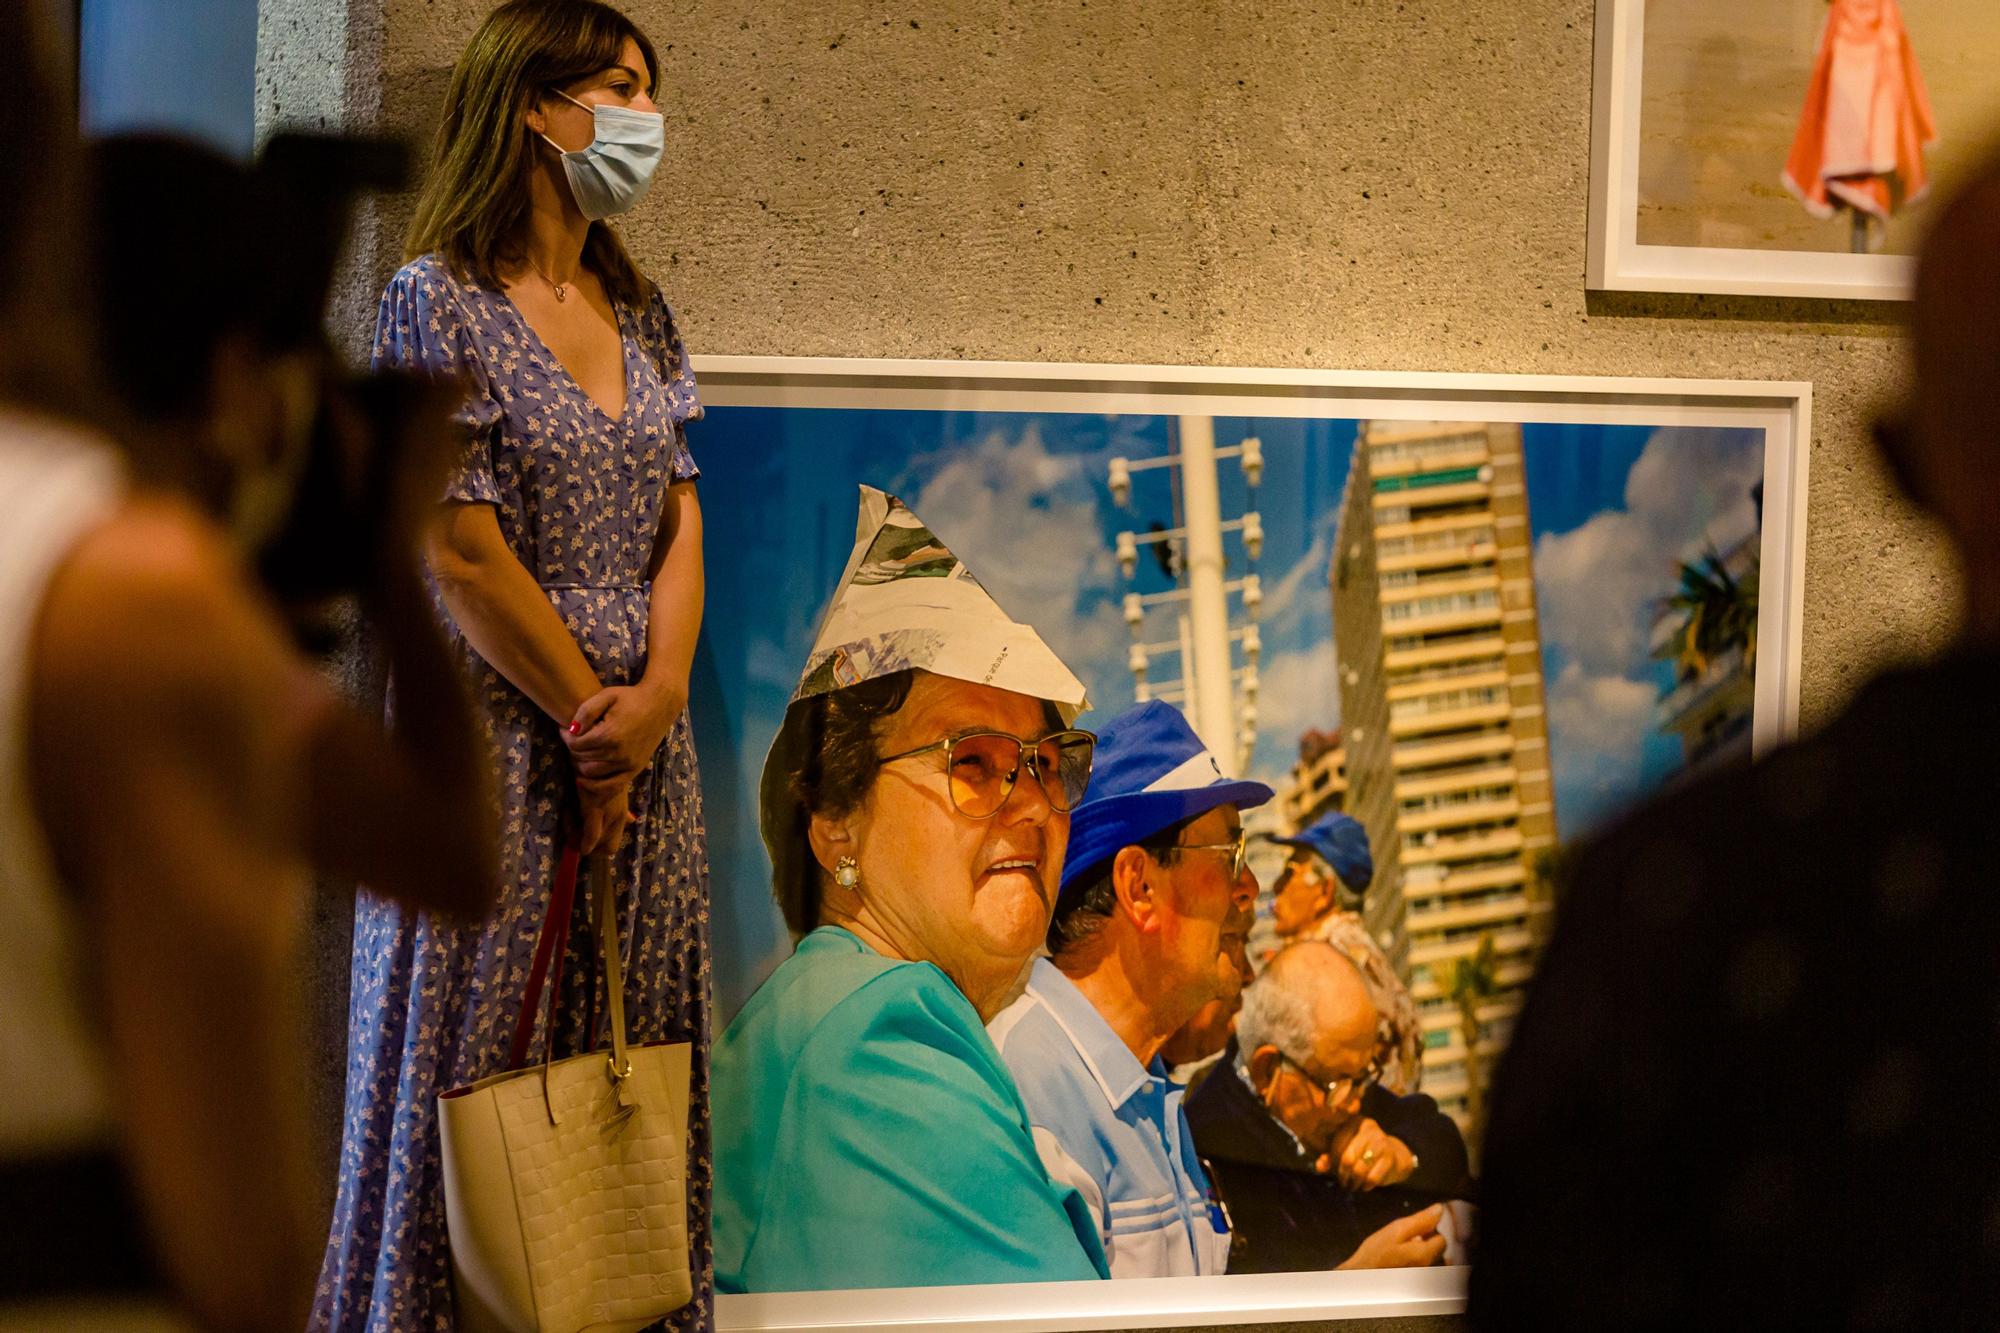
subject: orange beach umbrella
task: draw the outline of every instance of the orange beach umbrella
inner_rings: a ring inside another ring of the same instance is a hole
[[[1882,219],[1923,196],[1929,184],[1923,154],[1936,140],[1935,124],[1925,84],[1909,42],[1897,0],[1832,0],[1795,139],[1782,180],[1814,216],[1831,217],[1840,205]]]

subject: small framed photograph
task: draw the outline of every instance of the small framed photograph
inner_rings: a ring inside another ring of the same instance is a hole
[[[2000,127],[2000,25],[1986,6],[1946,0],[1600,0],[1596,7],[1588,284],[1592,290],[1897,300],[1906,298],[1931,207],[1993,147]]]
[[[1381,945],[1420,1029],[1396,1096],[1421,1110],[1456,1159],[1442,1265],[1368,1268],[1370,1227],[1428,1206],[1390,1191],[1348,1198],[1306,1159],[1299,1182],[1326,1223],[1287,1231],[1256,1220],[1228,1165],[1236,1148],[1191,1112],[1193,1144],[1217,1188],[1211,1224],[1231,1254],[1144,1252],[1125,1270],[1197,1274],[969,1285],[950,1253],[904,1255],[905,1285],[844,1287],[838,1265],[816,1264],[762,1285],[718,1275],[717,1326],[728,1331],[879,1327],[1023,1330],[1216,1325],[1449,1313],[1461,1309],[1476,1190],[1483,1099],[1550,922],[1552,865],[1623,806],[1707,766],[1735,763],[1794,734],[1797,717],[1811,386],[1795,383],[1039,364],[698,357],[706,417],[691,432],[711,521],[707,534],[708,607],[690,691],[712,858],[717,1036],[793,950],[758,833],[759,774],[853,542],[857,485],[899,496],[1006,614],[1032,626],[1088,687],[1087,728],[1150,698],[1183,708],[1221,765],[1278,793],[1244,818],[1252,833],[1294,835],[1337,809],[1364,826],[1375,857],[1361,925]],[[1296,1132],[1249,1092],[1253,1073],[1223,1057],[1187,1083],[1188,1106],[1219,1090],[1211,1126],[1270,1116],[1265,1138]],[[1278,945],[1271,889],[1288,849],[1257,840],[1250,863],[1266,895],[1248,949],[1253,960]],[[1191,613],[1188,561],[1220,552],[1218,620]],[[870,1130],[867,1150],[920,1194],[930,1178]],[[860,1271],[882,1271],[868,1235],[836,1243]],[[1107,1207],[1103,1234],[1117,1236],[1141,1201]],[[760,1226],[812,1229],[821,1221],[766,1213]],[[718,1198],[741,1185],[718,1173]]]

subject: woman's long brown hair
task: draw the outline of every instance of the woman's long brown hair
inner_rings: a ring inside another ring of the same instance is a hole
[[[652,86],[658,86],[658,62],[653,46],[627,17],[598,0],[511,0],[493,11],[472,38],[453,71],[431,165],[408,238],[406,259],[438,252],[456,277],[497,289],[500,271],[524,266],[523,238],[530,208],[530,180],[537,152],[550,150],[525,124],[526,112],[549,90],[614,66],[628,37],[640,48]],[[615,298],[632,305],[643,302],[648,282],[613,231],[602,221],[590,225],[582,258]]]

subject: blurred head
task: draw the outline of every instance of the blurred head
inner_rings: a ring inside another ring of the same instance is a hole
[[[412,395],[396,394],[375,421],[327,345],[323,319],[334,266],[344,243],[353,197],[367,189],[398,189],[404,176],[405,151],[388,141],[285,134],[271,138],[256,163],[246,166],[195,143],[164,135],[134,134],[100,139],[87,153],[96,183],[94,268],[101,300],[99,349],[107,414],[142,477],[187,494],[230,531],[246,554],[271,553],[280,531],[294,528],[301,512],[321,513],[325,521],[312,531],[298,531],[283,565],[288,574],[324,565],[327,581],[361,563],[384,503],[378,471],[400,451],[387,440],[411,421]],[[304,593],[311,578],[273,577],[274,591]],[[229,272],[238,286],[230,299],[217,299],[215,274]],[[370,393],[385,394],[384,377],[372,377]]]
[[[1273,890],[1274,923],[1279,933],[1286,936],[1296,936],[1308,930],[1334,910],[1338,903],[1339,889],[1338,880],[1320,858],[1306,849],[1295,849],[1284,864]]]
[[[440,252],[454,272],[488,286],[499,286],[500,274],[525,264],[524,235],[532,199],[531,177],[540,171],[563,183],[560,153],[588,147],[594,135],[592,105],[606,105],[652,112],[660,71],[652,44],[631,20],[598,0],[512,0],[490,12],[460,57],[449,84],[428,179],[419,200],[408,244],[409,257]],[[599,221],[590,225],[584,260],[619,300],[638,301],[645,293],[644,277],[609,227]]]
[[[1273,793],[1262,783],[1228,779],[1178,710],[1156,701],[1139,705],[1102,725],[1088,793],[1072,821],[1072,853],[1048,943],[1057,965],[1072,975],[1085,975],[1113,954],[1162,1035],[1174,1032],[1211,1000],[1233,1000],[1243,979],[1226,941],[1233,936],[1239,957],[1258,887],[1245,859],[1242,811],[1263,804]]]
[[[1309,940],[1281,950],[1246,991],[1237,1023],[1238,1043],[1254,1086],[1269,1113],[1290,1129],[1313,1154],[1326,1152],[1339,1129],[1360,1112],[1363,1095],[1381,1076],[1385,1046],[1380,1017],[1358,968],[1332,945]]]
[[[1359,912],[1375,870],[1365,828],[1351,816],[1335,811],[1321,817],[1298,834],[1271,840],[1294,848],[1274,891],[1274,919],[1280,933],[1289,936],[1301,935],[1337,908]]]
[[[2000,300],[2000,154],[1996,154],[1940,209],[1921,254],[1911,313],[1914,392],[1908,406],[1889,420],[1877,437],[1887,464],[1907,494],[1938,517],[1963,556],[1977,632],[2000,635],[2000,324],[1992,314]]]
[[[322,362],[317,308],[280,330],[272,304],[276,251],[261,217],[255,172],[206,147],[162,134],[109,137],[88,151],[97,183],[95,264],[106,309],[101,318],[106,386],[143,475],[189,493],[221,523],[240,519],[252,542],[277,516],[247,512],[261,509],[262,481],[287,471],[289,460],[302,459]],[[213,275],[231,270],[244,280],[239,299],[217,300]]]
[[[75,97],[75,57],[69,24],[70,7],[51,0],[11,0],[0,7],[0,83],[7,91],[0,103],[0,258],[0,399],[65,412],[87,411],[85,354],[89,341],[89,301],[83,298],[86,272],[77,242],[84,233],[79,209],[78,112]]]
[[[906,671],[809,699],[802,707],[818,743],[793,774],[792,791],[805,822],[814,924],[845,924],[900,958],[934,963],[979,1004],[995,986],[1008,987],[1024,970],[1046,932],[1068,840],[1069,818],[1052,804],[1040,778],[1023,762],[1005,790],[1006,774],[970,775],[971,758],[948,754],[938,743],[973,733],[998,733],[1023,740],[1033,755],[1036,741],[1063,730],[1056,708],[1048,701],[924,671]],[[998,809],[982,817],[965,812],[986,796],[968,783],[993,783]],[[842,861],[852,859],[853,884],[840,883]]]

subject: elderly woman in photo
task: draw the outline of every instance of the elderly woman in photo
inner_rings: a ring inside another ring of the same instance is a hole
[[[983,1027],[1014,994],[1048,925],[1067,843],[1069,812],[1086,787],[1095,738],[1067,726],[1083,703],[1083,687],[1029,627],[1009,621],[962,565],[898,500],[865,489],[856,547],[763,773],[761,822],[778,897],[800,945],[748,1003],[716,1047],[717,1190],[714,1223],[718,1290],[741,1292],[1101,1278],[1108,1274],[1095,1223],[1075,1190],[1052,1183],[1041,1165],[1018,1091]]]

